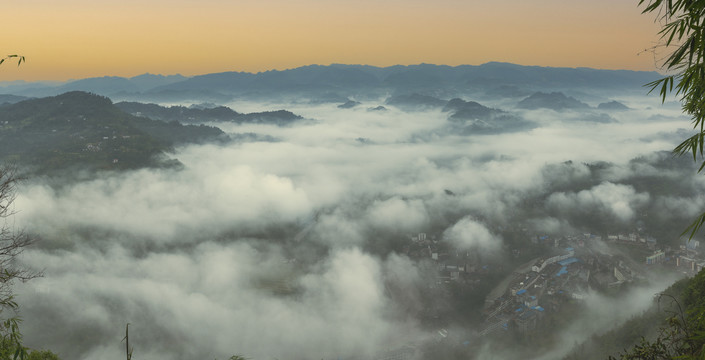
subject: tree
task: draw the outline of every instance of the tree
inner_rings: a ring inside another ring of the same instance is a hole
[[[9,220],[15,213],[13,205],[16,195],[16,187],[19,180],[15,167],[0,165],[0,322],[0,360],[11,359],[59,359],[56,355],[48,351],[34,351],[28,354],[28,349],[22,345],[22,336],[18,326],[22,319],[18,316],[18,305],[14,300],[14,294],[12,290],[12,285],[15,280],[25,281],[41,275],[39,273],[31,272],[16,265],[16,257],[28,246],[34,241],[26,234],[14,228]],[[0,59],[0,65],[8,60],[17,59],[17,65],[19,66],[26,61],[23,55],[12,54]],[[12,314],[6,316],[7,312]]]
[[[705,166],[705,0],[639,0],[639,6],[646,5],[642,13],[657,13],[657,20],[662,22],[663,26],[659,33],[663,42],[662,46],[675,48],[665,59],[663,67],[670,74],[649,84],[651,91],[658,89],[664,102],[667,95],[673,93],[675,88],[675,95],[680,97],[684,113],[691,116],[696,134],[686,139],[673,150],[678,155],[691,154],[695,162],[702,162],[697,172],[702,172]],[[638,344],[622,353],[619,358],[624,360],[681,359],[702,359],[705,355],[705,272],[701,272],[691,280],[680,296],[681,300],[672,297],[678,308],[668,319],[659,336],[651,341],[644,339]],[[690,232],[691,240],[705,222],[705,212],[685,230],[683,234]]]
[[[675,284],[685,284],[685,286],[675,285],[667,290],[683,288],[676,294],[661,293],[657,298],[659,308],[664,305],[665,326],[661,328],[659,335],[652,341],[642,338],[641,342],[630,349],[624,350],[619,356],[619,360],[704,359],[705,352],[705,272],[701,272],[685,283],[680,282]],[[608,360],[616,360],[617,358],[610,356]]]
[[[16,187],[19,180],[15,168],[8,166],[0,166],[0,321],[0,359],[11,358],[15,359],[19,358],[24,359],[27,355],[27,349],[22,345],[19,324],[21,320],[17,314],[18,304],[14,301],[13,282],[17,280],[25,281],[41,275],[18,266],[16,257],[34,241],[22,231],[15,228],[11,220],[15,212],[13,205],[16,198]]]
[[[17,230],[10,221],[15,212],[13,205],[16,198],[16,187],[20,179],[15,168],[7,165],[0,165],[0,360],[19,359],[26,360],[60,360],[57,355],[48,350],[32,351],[22,345],[22,335],[19,329],[21,319],[18,314],[18,305],[14,300],[14,293],[12,287],[14,280],[26,281],[42,275],[37,272],[33,272],[17,266],[16,258],[25,248],[33,243],[33,239],[21,230]],[[23,55],[12,54],[0,59],[0,65],[8,60],[17,59],[18,66],[26,61]]]
[[[696,134],[688,138],[675,148],[674,152],[680,155],[692,154],[694,162],[701,162],[698,172],[702,172],[705,167],[705,16],[705,0],[639,0],[639,5],[645,7],[642,13],[656,13],[657,19],[664,25],[659,33],[663,42],[660,46],[671,47],[676,47],[665,59],[663,67],[669,75],[646,85],[651,86],[651,91],[658,89],[664,102],[667,95],[673,93],[675,88],[675,95],[680,97],[684,113],[691,115]],[[682,234],[690,233],[691,240],[705,222],[705,213],[702,213]]]

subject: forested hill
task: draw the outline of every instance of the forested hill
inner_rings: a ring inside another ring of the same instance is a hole
[[[76,167],[92,169],[124,169],[164,165],[156,157],[180,144],[211,141],[226,138],[225,134],[216,127],[184,125],[177,122],[167,122],[138,117],[125,113],[114,105],[108,98],[83,92],[70,92],[58,96],[27,100],[12,104],[0,106],[0,160],[31,166],[35,172],[44,173]]]
[[[705,272],[701,271],[696,276],[677,281],[660,294],[654,296],[653,304],[647,311],[631,319],[621,326],[603,334],[594,336],[577,345],[570,354],[564,357],[564,360],[612,359],[670,359],[674,358],[691,359],[702,359],[705,352]]]
[[[204,108],[177,106],[166,107],[155,104],[147,104],[136,102],[120,102],[115,105],[124,111],[134,115],[147,117],[156,120],[170,121],[174,120],[185,123],[222,122],[271,124],[281,126],[288,125],[304,118],[289,111],[283,110],[251,113],[245,114],[237,112],[228,107],[222,106],[208,107]]]

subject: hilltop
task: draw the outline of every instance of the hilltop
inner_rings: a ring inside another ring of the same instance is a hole
[[[558,111],[569,109],[586,109],[590,106],[572,97],[567,96],[560,92],[553,92],[549,93],[537,92],[517,103],[517,107],[524,109],[542,109],[540,108],[550,109]]]
[[[78,166],[96,169],[121,169],[165,165],[157,156],[173,149],[173,146],[186,143],[210,141],[224,138],[225,134],[219,129],[213,127],[185,125],[174,122],[156,121],[127,114],[114,105],[109,98],[83,92],[70,92],[58,96],[27,100],[0,107],[0,159],[34,167],[37,172],[49,172]]]

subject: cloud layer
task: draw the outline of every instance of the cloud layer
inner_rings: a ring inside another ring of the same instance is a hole
[[[273,136],[281,141],[188,146],[172,155],[185,164],[185,170],[141,170],[59,185],[38,179],[24,185],[17,200],[17,222],[44,240],[21,258],[28,266],[45,270],[46,277],[18,286],[28,345],[51,348],[67,359],[119,358],[125,323],[130,323],[130,339],[141,359],[226,358],[237,352],[256,359],[363,357],[432,337],[436,330],[422,326],[423,296],[431,281],[423,263],[411,259],[400,250],[410,246],[413,234],[425,233],[462,251],[501,254],[507,241],[499,232],[519,226],[546,233],[587,230],[579,220],[584,213],[599,213],[629,226],[647,209],[681,210],[684,217],[698,212],[692,189],[704,189],[703,181],[691,180],[678,195],[656,193],[628,183],[637,174],[660,175],[656,157],[638,163],[630,160],[672,148],[675,143],[662,135],[690,125],[671,108],[647,109],[656,99],[620,98],[634,110],[612,114],[616,122],[602,123],[575,120],[582,115],[539,110],[515,112],[538,125],[531,130],[490,135],[459,135],[446,132],[447,115],[439,111],[406,112],[393,108],[383,114],[365,110],[383,103],[369,100],[354,109],[341,110],[334,105],[234,103],[233,107],[244,112],[284,107],[313,120],[297,126],[221,125],[228,133],[253,132]],[[643,123],[644,114],[662,113],[661,119]],[[610,164],[604,171],[590,164],[600,161]],[[675,178],[682,170],[675,169],[666,177]]]

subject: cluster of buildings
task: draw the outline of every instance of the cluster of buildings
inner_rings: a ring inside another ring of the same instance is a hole
[[[85,152],[99,152],[102,150],[100,141],[99,143],[88,143],[83,150]]]
[[[560,310],[568,302],[585,299],[590,290],[610,291],[641,277],[643,272],[654,266],[670,266],[682,272],[693,274],[705,267],[705,254],[701,254],[698,240],[685,241],[678,249],[659,249],[654,238],[636,233],[602,235],[588,234],[561,237],[541,236],[530,237],[530,241],[554,249],[552,254],[534,260],[530,265],[519,268],[495,291],[485,301],[483,328],[478,333],[482,336],[511,330],[527,335],[538,327],[544,318]],[[477,252],[459,252],[444,242],[424,233],[410,235],[411,240],[403,251],[412,258],[433,260],[438,272],[437,284],[459,282],[471,287],[490,272],[489,264],[483,264]],[[616,244],[628,249],[634,249],[634,253],[648,253],[642,262],[632,256],[623,256],[604,253],[599,250],[598,244]]]
[[[620,286],[640,276],[632,264],[622,257],[600,253],[588,245],[598,237],[590,234],[579,236],[572,236],[555,239],[547,237],[537,237],[537,241],[549,241],[556,245],[570,245],[557,251],[552,255],[536,259],[530,267],[524,271],[516,271],[499,296],[486,299],[484,314],[484,326],[478,334],[488,335],[504,331],[514,330],[522,334],[529,334],[538,326],[547,313],[559,311],[566,302],[585,299],[591,289],[608,289]]]
[[[682,239],[683,244],[677,249],[673,249],[669,246],[662,248],[658,248],[656,240],[649,236],[643,237],[638,234],[633,233],[626,235],[608,235],[607,240],[611,242],[630,244],[647,248],[652,251],[644,259],[644,264],[650,267],[657,265],[674,268],[678,271],[689,275],[693,275],[697,273],[705,267],[705,254],[701,253],[699,241],[686,238]]]
[[[404,248],[404,252],[412,259],[431,259],[436,265],[438,273],[437,280],[439,284],[460,281],[468,285],[478,283],[483,275],[489,272],[489,265],[481,265],[480,256],[477,251],[459,251],[452,248],[447,243],[437,240],[435,235],[429,236],[425,233],[410,235],[411,243]]]
[[[697,273],[705,267],[705,254],[701,251],[699,240],[683,239],[683,243],[678,249],[674,249],[667,247],[664,249],[654,250],[652,254],[648,255],[645,260],[646,265],[653,266],[657,265],[674,268],[678,271],[689,275],[693,275]]]

